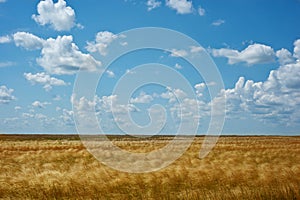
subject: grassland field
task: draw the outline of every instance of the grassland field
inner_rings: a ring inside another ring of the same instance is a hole
[[[250,199],[300,199],[300,136],[224,136],[220,137],[217,144],[207,157],[199,159],[198,155],[204,137],[196,137],[188,150],[178,159],[168,167],[155,172],[134,174],[117,171],[101,163],[88,152],[76,135],[9,135],[1,134],[0,139],[0,199],[213,199]],[[111,140],[120,147],[129,151],[140,152],[151,151],[167,144],[172,137],[157,137],[145,139],[137,139],[132,137],[118,136],[110,136]]]

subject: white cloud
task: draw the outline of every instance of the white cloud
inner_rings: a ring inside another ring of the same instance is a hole
[[[24,32],[18,32],[14,34],[13,33],[13,38],[16,45],[16,46],[26,48],[24,49],[30,50],[34,50],[41,49],[43,46],[45,42],[44,40],[30,33]]]
[[[207,86],[213,86],[217,84],[215,82],[211,82],[207,83],[202,82],[202,83],[195,84],[194,86],[196,93],[198,97],[202,97],[203,95],[203,93]]]
[[[0,104],[7,104],[11,102],[11,101],[16,99],[12,94],[14,90],[12,89],[7,88],[5,85],[1,85],[3,86],[0,86]]]
[[[147,0],[147,3],[146,4],[148,8],[147,9],[148,11],[152,11],[151,10],[161,6],[161,2],[160,1],[152,0]]]
[[[37,58],[37,63],[45,69],[48,73],[61,75],[62,74],[72,74],[76,73],[78,69],[90,71],[96,71],[97,67],[101,65],[101,62],[94,59],[91,55],[82,53],[78,48],[75,43],[73,43],[73,36],[59,36],[55,39],[51,38],[47,39],[42,49],[41,53],[41,57]]]
[[[135,74],[136,72],[134,70],[130,69],[126,69],[126,72],[124,73],[129,74]]]
[[[106,74],[107,74],[109,78],[114,78],[115,77],[115,73],[114,72],[110,70],[106,70]]]
[[[193,12],[193,8],[192,1],[184,0],[166,0],[166,6],[170,7],[172,9],[177,10],[175,11],[179,14],[186,14],[191,13]]]
[[[22,109],[22,107],[20,106],[16,106],[14,107],[15,111],[18,111]]]
[[[65,74],[72,74],[76,73],[78,69],[86,70],[91,71],[96,71],[97,67],[101,66],[101,62],[94,59],[91,55],[82,53],[74,42],[72,36],[59,36],[55,39],[51,38],[44,40],[30,33],[22,32],[18,32],[13,35],[15,44],[28,50],[41,49],[41,57],[37,58],[37,63],[46,70],[49,74],[56,74],[60,75]]]
[[[128,42],[124,41],[126,42],[120,42],[120,45],[125,46],[129,45],[128,44]]]
[[[96,101],[97,103],[98,109],[102,110],[106,112],[113,112],[119,114],[126,114],[129,112],[135,112],[139,110],[132,104],[131,103],[127,104],[121,104],[120,105],[119,100],[117,95],[111,95],[109,96],[104,96],[100,98],[98,97],[96,97]]]
[[[170,52],[171,52],[170,56],[175,57],[184,57],[188,55],[187,51],[179,49],[171,49]]]
[[[292,125],[298,122],[299,124],[300,96],[300,62],[299,61],[289,64],[283,65],[276,70],[271,71],[266,81],[262,82],[255,82],[251,80],[246,80],[241,76],[233,89],[228,89],[221,92],[226,96],[227,106],[226,104],[227,112],[228,117],[234,117],[239,118],[247,113],[256,118],[266,122],[271,122],[275,124],[279,124]]]
[[[221,19],[217,19],[219,20],[216,20],[213,22],[212,23],[213,26],[219,26],[225,23],[225,20]]]
[[[248,119],[257,119],[263,122],[276,124],[281,126],[283,125],[288,126],[299,125],[300,121],[300,72],[300,60],[291,59],[292,54],[287,51],[282,49],[277,52],[277,56],[289,61],[290,62],[283,62],[279,68],[270,72],[267,80],[259,82],[255,82],[252,80],[247,80],[243,77],[240,77],[236,83],[234,88],[231,88],[221,91],[219,96],[215,98],[210,102],[206,103],[199,101],[202,108],[208,111],[212,105],[216,106],[218,108],[220,101],[226,97],[226,114],[227,118]],[[212,82],[207,84],[203,83],[196,84],[194,87],[197,95],[199,97],[203,96],[203,92],[208,85],[212,85],[216,84]],[[181,106],[183,109],[183,116],[190,114],[189,110],[193,108],[183,104]],[[293,55],[297,55],[297,44],[296,41]],[[175,106],[172,108],[175,114],[180,109]],[[170,98],[169,93],[164,93],[164,96]],[[202,113],[199,117],[203,115]]]
[[[143,104],[144,102],[144,104],[149,103],[152,101],[153,101],[153,97],[151,95],[144,93],[146,92],[142,92],[135,98],[131,98],[130,103],[139,103]]]
[[[32,15],[32,19],[40,25],[44,26],[45,25],[49,24],[54,30],[61,31],[67,31],[69,30],[76,25],[75,22],[75,13],[73,9],[71,7],[67,6],[65,1],[63,0],[58,0],[56,4],[51,0],[41,0],[37,6],[37,9],[38,15]]]
[[[228,64],[234,64],[242,62],[246,62],[249,65],[267,63],[273,62],[274,61],[275,53],[273,49],[269,46],[268,46],[261,44],[254,44],[250,45],[245,49],[240,52],[237,50],[230,49],[226,48],[216,49],[212,49],[212,53],[214,57],[224,57],[228,58]]]
[[[99,123],[104,123],[106,120],[105,126],[113,127],[115,128],[116,123],[130,123],[125,120],[128,112],[136,112],[139,110],[131,103],[127,104],[123,104],[119,103],[118,97],[117,95],[103,96],[101,98],[95,95],[94,99],[88,99],[84,96],[78,97],[74,93],[71,98],[71,101],[76,118],[77,125],[91,132],[96,131],[93,128],[95,124],[98,124],[98,121],[94,121],[90,116],[96,113],[97,116],[101,116],[101,122]],[[114,116],[111,114],[114,113]]]
[[[0,3],[2,3],[6,2],[6,0],[0,0]]]
[[[60,117],[61,121],[62,119],[63,124],[69,126],[73,126],[75,125],[73,117],[73,111],[65,109],[62,110],[62,115]]]
[[[202,97],[203,95],[203,93],[206,87],[206,84],[204,83],[199,83],[194,86],[194,87],[196,91],[196,93],[198,97]]]
[[[176,63],[174,67],[177,69],[182,69],[183,68],[180,64]]]
[[[90,52],[95,53],[93,52],[98,52],[102,55],[105,56],[107,55],[107,51],[106,50],[109,44],[114,40],[118,38],[118,36],[108,31],[104,31],[102,32],[98,32],[96,35],[95,41],[91,42],[87,42],[87,44],[86,49]]]
[[[166,87],[167,91],[161,94],[160,97],[166,99],[170,100],[169,101],[169,103],[173,103],[179,100],[183,99],[187,97],[186,93],[180,89],[176,88],[177,89],[173,89],[169,87]]]
[[[276,57],[277,57],[280,64],[283,65],[295,62],[295,59],[294,59],[292,54],[286,49],[282,48],[281,50],[276,51]]]
[[[0,39],[0,44],[7,43],[11,42],[11,37],[7,35],[5,36],[1,36]]]
[[[33,73],[24,73],[24,77],[33,84],[40,84],[44,85],[43,88],[47,91],[48,91],[52,89],[52,86],[63,86],[67,85],[63,80],[52,77],[44,72],[40,72],[42,73],[31,74]]]
[[[190,46],[190,52],[193,53],[198,53],[202,51],[206,51],[205,50],[203,47],[199,46]]]
[[[0,62],[0,68],[3,67],[7,67],[15,65],[16,63],[9,61],[5,62]]]
[[[178,120],[183,123],[186,123],[189,124],[184,126],[189,127],[191,128],[196,125],[198,126],[199,124],[199,119],[202,117],[207,115],[206,108],[207,107],[204,102],[200,101],[196,99],[187,98],[183,98],[181,102],[182,103],[175,103],[170,109],[172,116],[175,120]],[[200,113],[200,109],[201,111],[201,116]]]
[[[199,6],[198,10],[198,14],[201,16],[204,16],[206,13],[205,9],[200,6]]]
[[[294,55],[293,55],[296,59],[300,60],[300,39],[299,39],[295,41],[294,44]]]
[[[40,108],[45,108],[46,106],[52,104],[48,102],[46,102],[34,101],[32,104],[33,107]]]

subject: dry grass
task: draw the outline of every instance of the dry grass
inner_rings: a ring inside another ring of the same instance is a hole
[[[192,145],[186,153],[170,166],[157,172],[141,174],[134,174],[119,172],[103,165],[87,152],[76,136],[10,136],[0,135],[0,199],[7,199],[252,199],[300,199],[300,137],[221,137],[213,151],[204,159],[199,159],[198,155],[203,137],[197,137]],[[113,141],[121,147],[133,151],[148,151],[162,146],[168,142],[168,138],[155,138],[151,140],[144,140],[134,141],[130,138],[111,137]]]

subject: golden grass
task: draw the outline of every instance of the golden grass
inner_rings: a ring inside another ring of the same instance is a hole
[[[7,199],[250,199],[300,199],[300,137],[221,137],[212,152],[204,159],[199,159],[198,155],[203,138],[198,136],[185,154],[168,167],[156,172],[140,174],[133,174],[116,171],[98,162],[83,146],[76,136],[10,136],[0,135],[0,199]],[[157,138],[145,140],[135,140],[131,138],[114,137],[110,138],[119,146],[130,151],[145,152],[162,147],[171,138]]]

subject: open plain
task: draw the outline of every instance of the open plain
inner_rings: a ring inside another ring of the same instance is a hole
[[[178,159],[168,167],[156,172],[135,174],[122,172],[112,169],[102,164],[89,153],[76,135],[0,135],[0,199],[7,199],[250,199],[300,199],[300,137],[264,136],[222,136],[215,147],[205,159],[199,159],[198,155],[204,137],[196,137],[189,149]],[[168,143],[172,137],[157,137],[145,139],[140,139],[122,136],[111,136],[110,139],[118,146],[129,151],[140,152],[150,151],[161,147]]]

